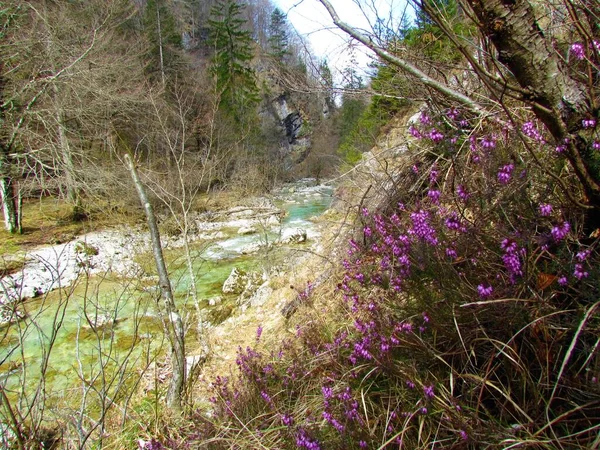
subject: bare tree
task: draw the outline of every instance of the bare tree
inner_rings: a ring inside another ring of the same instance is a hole
[[[598,19],[598,8],[593,1],[560,1],[554,6],[569,15],[577,30],[576,41],[581,41],[584,54],[580,55],[583,67],[573,71],[573,64],[568,62],[569,57],[561,48],[568,48],[566,37],[553,35],[552,30],[543,28],[538,3],[531,0],[517,0],[513,2],[468,0],[459,1],[467,20],[476,26],[484,40],[490,43],[490,53],[484,56],[492,60],[491,71],[472,55],[482,54],[477,42],[456,35],[449,26],[443,12],[431,0],[416,0],[412,2],[415,7],[425,11],[440,27],[469,63],[471,69],[489,90],[488,96],[475,98],[445,80],[440,80],[428,75],[406,58],[380,44],[368,34],[342,21],[329,0],[319,0],[326,9],[336,25],[350,36],[374,51],[376,55],[426,87],[480,115],[493,108],[506,110],[506,99],[518,101],[530,109],[545,126],[558,145],[564,146],[564,154],[584,189],[585,197],[575,200],[579,205],[592,210],[587,217],[597,226],[600,204],[600,179],[593,169],[593,161],[588,157],[591,144],[590,135],[586,121],[597,117],[596,101],[598,88],[594,83],[594,74],[598,69],[598,48],[593,43],[598,31],[593,18]],[[556,181],[560,182],[559,176],[554,173]],[[555,41],[562,41],[558,47]]]
[[[180,410],[185,385],[186,375],[185,343],[183,322],[175,302],[171,284],[163,254],[159,229],[152,206],[147,196],[145,188],[141,181],[136,168],[129,155],[125,154],[124,159],[136,187],[140,200],[145,212],[152,241],[153,254],[159,278],[159,285],[165,313],[166,331],[171,347],[172,377],[167,395],[167,404],[176,410]]]

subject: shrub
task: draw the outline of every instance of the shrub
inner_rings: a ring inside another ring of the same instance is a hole
[[[475,124],[454,108],[441,114],[425,113],[411,128],[415,158],[396,175],[395,193],[374,211],[361,211],[362,229],[350,242],[338,284],[336,311],[325,318],[316,313],[297,327],[297,336],[270,353],[253,348],[238,350],[239,378],[217,378],[214,384],[214,418],[201,424],[208,448],[251,448],[259,441],[263,448],[303,449],[420,448],[589,448],[597,437],[600,420],[597,347],[600,330],[597,239],[583,232],[584,214],[569,202],[570,192],[560,189],[537,160],[560,166],[562,156],[527,117],[519,129],[493,121]],[[579,188],[566,172],[563,179],[572,192]]]

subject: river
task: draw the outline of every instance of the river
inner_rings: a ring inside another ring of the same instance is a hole
[[[40,374],[45,373],[44,396],[47,405],[83,404],[99,394],[95,390],[118,396],[118,386],[135,384],[141,370],[162,356],[168,347],[164,341],[163,326],[156,307],[158,293],[148,248],[140,243],[138,254],[130,255],[145,271],[138,270],[133,277],[111,271],[109,267],[92,271],[83,264],[76,277],[71,276],[62,283],[56,274],[52,290],[38,297],[25,300],[19,306],[27,318],[2,326],[0,330],[0,381],[11,402],[31,397],[40,386]],[[264,273],[277,269],[285,270],[285,262],[293,248],[315,245],[320,233],[312,220],[326,210],[331,202],[332,188],[324,186],[312,186],[310,179],[280,187],[272,196],[273,203],[286,213],[280,223],[266,222],[252,233],[240,235],[233,227],[215,235],[217,239],[196,241],[191,245],[198,298],[203,299],[201,306],[215,310],[210,316],[215,324],[224,319],[236,305],[236,295],[222,295],[221,288],[233,268]],[[186,339],[188,348],[194,348],[196,311],[190,290],[190,280],[181,248],[167,248],[165,254],[168,261],[171,281],[188,328]],[[267,245],[285,240],[299,229],[306,230],[307,243],[294,245]],[[220,298],[217,306],[209,307],[209,299]],[[64,259],[59,254],[56,265]]]

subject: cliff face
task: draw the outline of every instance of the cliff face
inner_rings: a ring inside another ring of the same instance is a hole
[[[276,128],[279,132],[280,136],[280,141],[279,148],[288,168],[303,161],[310,152],[312,131],[311,133],[310,121],[306,113],[301,106],[299,106],[290,93],[285,92],[269,100],[270,120],[274,121]]]

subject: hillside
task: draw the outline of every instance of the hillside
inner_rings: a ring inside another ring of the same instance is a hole
[[[6,261],[2,276],[3,348],[0,358],[0,426],[3,444],[8,448],[273,449],[591,449],[600,447],[599,279],[600,189],[600,7],[593,1],[418,0],[413,23],[398,11],[362,2],[368,29],[333,1],[318,0],[319,20],[330,21],[350,39],[349,54],[359,44],[374,54],[370,79],[362,79],[354,66],[345,69],[343,85],[336,89],[326,60],[315,61],[292,36],[284,13],[268,2],[218,1],[211,5],[115,0],[108,12],[91,4],[9,6],[4,17],[2,82],[3,110],[3,195],[7,230]],[[68,240],[33,249],[26,244],[47,237],[46,216],[31,222],[36,229],[19,229],[20,191],[30,212],[35,198],[56,201],[71,212],[49,232],[64,232]],[[148,222],[84,235],[74,224],[98,214],[98,228],[111,210],[131,219],[134,211]],[[122,80],[118,57],[134,50],[142,64],[129,80]],[[89,17],[119,26],[99,25],[88,41],[72,38]],[[100,86],[116,88],[126,103],[104,104],[112,95],[96,95]],[[71,49],[76,60],[53,59],[55,45]],[[93,76],[73,68],[87,57]],[[66,17],[72,34],[50,25]],[[47,84],[32,69],[49,65]],[[94,63],[108,57],[106,71],[96,73]],[[119,264],[106,263],[107,247]],[[46,283],[29,282],[32,272]],[[89,108],[74,108],[90,98]]]

